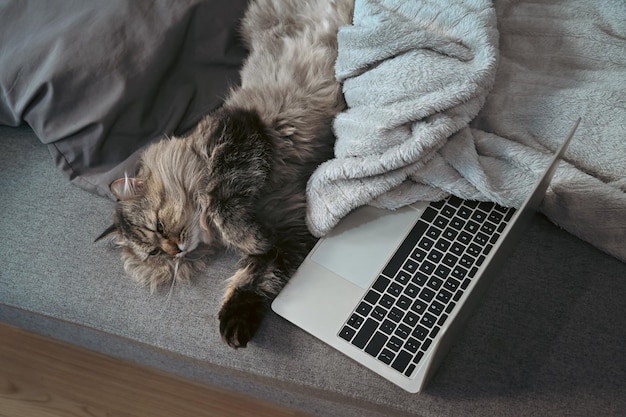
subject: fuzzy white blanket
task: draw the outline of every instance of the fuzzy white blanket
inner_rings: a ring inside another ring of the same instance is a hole
[[[336,117],[334,127],[337,138],[335,158],[320,166],[308,183],[308,220],[311,231],[318,236],[326,234],[342,217],[358,206],[369,204],[392,209],[420,200],[431,201],[452,194],[465,198],[493,201],[510,207],[520,205],[579,116],[581,124],[544,200],[541,210],[559,226],[626,262],[626,4],[622,1],[591,2],[579,0],[562,3],[500,0],[494,6],[490,0],[356,0],[353,25],[342,28],[338,34],[339,52],[336,67],[337,78],[343,82],[348,109]]]

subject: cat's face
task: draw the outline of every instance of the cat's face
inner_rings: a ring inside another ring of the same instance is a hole
[[[174,166],[167,166],[166,160],[145,160],[153,155],[172,155],[165,148],[145,153],[142,167],[136,178],[122,178],[111,184],[111,191],[119,200],[115,210],[114,223],[96,240],[112,235],[114,243],[122,248],[122,258],[126,272],[136,281],[153,289],[174,280],[187,280],[204,266],[202,259],[211,245],[215,243],[211,233],[200,226],[201,210],[194,199],[194,193],[186,182],[190,173],[183,173],[181,167],[182,161],[170,161]]]

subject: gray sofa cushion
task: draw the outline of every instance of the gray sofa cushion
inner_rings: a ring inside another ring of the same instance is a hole
[[[623,415],[626,411],[626,352],[622,346],[626,336],[626,265],[561,230],[540,216],[536,216],[529,230],[472,317],[463,336],[452,349],[423,395],[409,395],[271,313],[248,349],[232,350],[220,341],[216,318],[224,281],[234,270],[235,256],[225,252],[216,255],[210,269],[192,285],[183,285],[151,295],[144,289],[138,288],[124,275],[117,251],[92,241],[108,223],[113,203],[69,185],[51,162],[46,149],[28,129],[0,128],[0,234],[5,242],[0,250],[0,320],[107,353],[130,359],[199,380],[242,391],[324,416],[412,415],[429,416],[458,415],[470,416],[537,415]]]

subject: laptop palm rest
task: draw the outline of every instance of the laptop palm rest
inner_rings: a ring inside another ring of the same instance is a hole
[[[367,289],[382,268],[393,254],[422,212],[418,204],[416,207],[408,206],[394,211],[384,210],[369,206],[360,207],[346,217],[324,238],[322,243],[317,245],[311,253],[311,260],[363,289]],[[354,242],[367,242],[367,245],[358,245]]]

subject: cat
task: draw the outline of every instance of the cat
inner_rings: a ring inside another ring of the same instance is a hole
[[[181,137],[165,138],[147,147],[141,156],[137,176],[121,178],[111,183],[111,191],[118,198],[112,224],[96,240],[108,238],[121,248],[125,271],[139,283],[154,288],[176,281],[187,281],[207,268],[207,255],[219,247],[235,248],[241,255],[238,270],[229,280],[218,315],[220,334],[225,343],[235,348],[245,347],[256,332],[273,299],[283,287],[315,243],[306,225],[306,183],[315,168],[333,156],[334,138],[331,127],[333,117],[345,107],[340,85],[334,77],[334,65],[337,55],[337,32],[339,27],[350,24],[354,0],[255,0],[250,3],[242,21],[242,34],[250,52],[241,69],[241,85],[231,90],[220,107],[204,117],[190,133]]]

